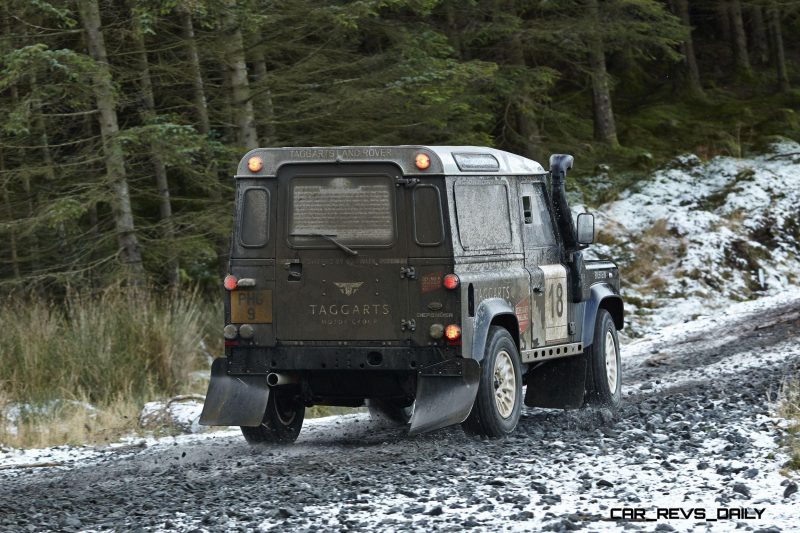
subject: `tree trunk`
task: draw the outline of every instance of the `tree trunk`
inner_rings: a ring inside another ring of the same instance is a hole
[[[143,280],[144,271],[139,244],[135,229],[122,147],[118,139],[119,130],[114,92],[101,25],[98,0],[78,0],[80,15],[85,31],[90,54],[96,63],[96,68],[92,83],[98,110],[100,114],[100,128],[108,182],[113,196],[112,209],[121,258],[131,283],[138,286]]]
[[[198,131],[207,135],[210,130],[210,126],[205,88],[195,36],[191,13],[186,9],[180,9],[179,13],[181,20],[183,38],[187,47],[188,63],[190,74],[192,78],[193,93],[198,122]]]
[[[8,189],[3,186],[3,195],[7,218],[9,222],[9,240],[12,270],[15,278],[19,279],[21,275],[18,255],[16,231],[13,224],[14,218],[14,213],[11,204]],[[4,152],[0,148],[0,174],[2,174],[5,170]]]
[[[768,14],[773,43],[774,57],[778,87],[781,92],[787,92],[790,88],[787,70],[784,46],[782,35],[780,9],[776,3],[772,2],[769,9]]]
[[[731,8],[729,0],[720,0],[716,7],[717,15],[716,13],[716,18],[719,25],[720,41],[727,42],[731,41]]]
[[[601,36],[597,33],[592,32],[589,36],[588,45],[588,59],[592,84],[593,104],[594,138],[614,147],[619,146],[616,130],[609,85],[609,79],[606,67],[604,45]],[[591,19],[596,25],[600,24],[598,0],[587,0],[587,6]]]
[[[159,207],[160,219],[163,225],[163,232],[167,247],[168,282],[171,287],[177,287],[179,280],[179,264],[175,244],[175,233],[170,196],[169,184],[165,164],[159,152],[160,148],[158,141],[154,139],[150,144],[150,156],[159,197]],[[141,91],[143,108],[141,114],[144,124],[152,123],[156,117],[154,96],[144,35],[140,19],[136,14],[132,12],[133,24],[133,36],[140,74]]]
[[[23,167],[20,173],[21,180],[25,197],[26,216],[31,222],[33,218],[35,210],[33,190],[29,171]],[[28,259],[30,262],[30,269],[35,272],[39,270],[39,242],[35,224],[27,230],[31,233],[24,239],[29,245]],[[14,36],[10,23],[11,17],[8,4],[6,2],[3,6],[3,31],[10,49],[15,47]],[[19,92],[16,84],[12,84],[9,89],[12,107],[16,109],[19,104]],[[19,148],[19,153],[21,160],[27,161],[26,148]],[[24,35],[26,31],[24,25],[19,30],[19,34]],[[26,125],[30,130],[30,125],[26,117]]]
[[[699,96],[703,96],[703,91],[700,79],[699,69],[696,58],[692,34],[692,28],[688,4],[688,0],[672,0],[672,11],[681,20],[682,24],[688,28],[689,32],[686,39],[681,44],[681,49],[684,59],[680,75],[682,85],[686,92],[692,95]]]
[[[463,30],[460,26],[459,22],[458,13],[464,9],[460,5],[456,5],[456,0],[449,0],[445,6],[446,30],[446,34],[459,59],[464,59],[464,53],[462,40]]]
[[[754,5],[749,8],[751,13],[753,46],[755,53],[756,61],[761,64],[766,64],[769,60],[769,49],[767,33],[764,18],[763,11],[760,5]]]
[[[748,76],[752,75],[747,46],[747,40],[742,17],[742,12],[740,0],[729,0],[732,31],[732,42],[734,54],[735,65],[737,74]]]
[[[535,107],[530,95],[524,90],[511,97],[509,108],[514,117],[510,121],[517,136],[521,155],[533,159],[538,159],[541,155],[542,139],[534,111]],[[507,51],[509,64],[514,66],[525,67],[526,63],[524,47],[519,34],[515,34],[510,40]]]
[[[271,90],[269,88],[268,74],[266,66],[266,61],[263,50],[258,50],[254,59],[253,63],[255,79],[259,86],[256,100],[261,127],[262,135],[261,142],[263,146],[271,146],[275,141],[275,123],[274,110]]]
[[[236,129],[236,140],[238,145],[245,150],[250,150],[257,147],[258,143],[251,97],[242,36],[237,16],[229,0],[229,6],[225,18],[225,60],[231,83],[233,112]]]

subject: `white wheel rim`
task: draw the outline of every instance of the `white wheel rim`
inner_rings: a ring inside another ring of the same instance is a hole
[[[617,348],[614,337],[611,331],[607,331],[605,341],[605,361],[607,380],[609,389],[612,394],[616,392],[618,377]]]
[[[510,354],[503,350],[498,353],[495,359],[494,373],[495,403],[500,416],[505,419],[509,418],[513,411],[516,400],[516,378],[513,363]]]

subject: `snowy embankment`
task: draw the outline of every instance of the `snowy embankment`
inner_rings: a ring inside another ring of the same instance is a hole
[[[628,334],[640,335],[679,322],[714,313],[734,302],[778,294],[800,283],[800,144],[788,140],[771,146],[771,153],[751,158],[716,157],[705,163],[692,154],[679,157],[631,190],[624,192],[617,200],[596,209],[597,224],[603,244],[593,245],[591,253],[620,262],[626,308],[633,328]]]

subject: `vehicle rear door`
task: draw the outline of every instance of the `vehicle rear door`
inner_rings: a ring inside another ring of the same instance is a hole
[[[407,338],[410,333],[400,320],[407,315],[407,283],[401,283],[401,269],[407,262],[404,196],[398,188],[399,170],[391,164],[354,163],[350,164],[308,164],[283,166],[278,173],[278,227],[274,316],[278,341],[392,341]]]

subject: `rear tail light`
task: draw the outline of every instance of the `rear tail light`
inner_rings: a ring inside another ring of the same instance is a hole
[[[461,328],[457,325],[451,324],[446,326],[444,334],[448,341],[455,341],[461,338]]]
[[[418,169],[422,170],[426,170],[430,165],[430,156],[424,153],[418,153],[415,158],[415,165]]]
[[[446,289],[453,290],[459,287],[460,281],[459,277],[455,274],[447,274],[443,279],[443,285]]]
[[[232,275],[227,275],[224,279],[224,280],[223,284],[225,289],[230,291],[236,289],[238,284],[238,281],[236,277]]]

